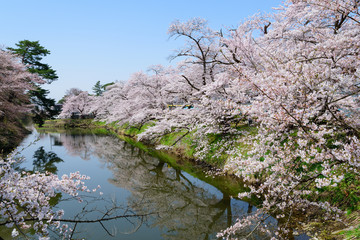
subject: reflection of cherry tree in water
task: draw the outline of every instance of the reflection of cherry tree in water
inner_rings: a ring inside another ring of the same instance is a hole
[[[166,239],[210,239],[215,238],[215,233],[232,225],[234,221],[233,215],[237,217],[248,213],[252,209],[251,205],[244,204],[243,208],[231,204],[231,199],[229,195],[223,193],[220,197],[203,187],[201,182],[195,181],[185,173],[178,169],[170,168],[167,164],[126,142],[110,137],[97,137],[92,135],[83,138],[84,144],[75,144],[75,150],[82,153],[89,150],[104,162],[107,168],[111,170],[114,178],[109,181],[115,185],[129,190],[132,194],[128,199],[128,204],[130,208],[138,214],[144,214],[156,212],[156,215],[152,215],[151,222],[151,226],[158,227],[164,231],[163,236]],[[75,152],[74,149],[69,149],[73,140],[69,136],[61,139],[70,141],[64,144],[69,152]],[[266,235],[259,231],[253,235],[256,239],[267,239]],[[84,150],[77,148],[84,145]],[[243,232],[244,236],[249,232]]]
[[[130,197],[128,203],[137,213],[156,212],[159,214],[153,219],[152,225],[164,230],[163,237],[166,239],[209,239],[214,238],[214,233],[218,232],[222,229],[229,227],[232,223],[232,208],[230,196],[224,194],[219,197],[194,181],[179,169],[169,168],[167,164],[157,159],[146,154],[142,151],[128,144],[124,143],[124,147],[131,151],[124,151],[122,156],[120,156],[112,162],[108,159],[114,176],[113,183],[126,188],[133,193]],[[132,169],[125,163],[129,161],[134,163]]]
[[[78,134],[61,134],[60,136],[60,140],[63,144],[64,146],[67,150],[69,155],[74,156],[79,156],[84,160],[89,160],[91,155],[93,154],[93,150],[88,142],[90,135]],[[92,137],[95,138],[95,136]]]

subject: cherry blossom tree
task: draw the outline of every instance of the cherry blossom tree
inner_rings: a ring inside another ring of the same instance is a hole
[[[168,109],[167,105],[171,98],[167,88],[171,74],[167,74],[167,69],[166,70],[159,66],[153,68],[153,74],[148,74],[141,72],[136,73],[126,82],[118,82],[108,87],[107,91],[103,93],[103,95],[96,98],[99,104],[95,104],[94,107],[98,114],[98,119],[102,119],[111,122],[116,122],[120,124],[128,123],[132,126],[140,128],[142,126],[146,123],[157,119],[162,116],[164,111]]]
[[[30,111],[32,107],[27,93],[34,88],[34,83],[45,83],[35,74],[28,73],[25,67],[15,56],[8,52],[0,49],[0,126],[1,132],[0,137],[1,149],[4,150],[13,148],[12,143],[8,139],[10,136],[14,139],[24,131],[23,125],[19,121],[24,114]]]
[[[13,229],[13,237],[21,233],[25,236],[24,230],[32,228],[40,235],[40,239],[48,239],[48,228],[52,227],[65,234],[68,232],[67,225],[60,225],[61,218],[64,212],[61,210],[57,211],[53,211],[50,202],[60,191],[74,197],[78,197],[78,192],[88,190],[82,181],[88,179],[88,176],[81,175],[77,172],[69,175],[65,175],[60,178],[57,176],[48,172],[42,173],[37,172],[35,173],[19,172],[15,170],[15,166],[19,163],[19,158],[16,153],[12,153],[6,159],[0,159],[0,183],[1,187],[0,194],[0,214],[1,218],[0,225],[5,225]]]
[[[214,73],[216,65],[216,58],[219,53],[218,48],[218,34],[208,27],[205,19],[195,18],[186,22],[174,21],[170,26],[168,32],[169,36],[177,38],[182,37],[186,38],[186,46],[174,54],[173,58],[182,57],[186,57],[186,62],[190,64],[197,65],[201,70],[196,72],[200,74],[199,78],[190,79],[187,75],[183,74],[182,76],[187,83],[195,90],[199,91],[201,85],[205,85],[211,81],[214,81]]]
[[[81,89],[77,88],[71,88],[67,90],[66,90],[65,94],[58,102],[59,104],[63,104],[66,100],[68,98],[71,96],[75,96],[81,93],[82,91]]]
[[[67,98],[66,98],[61,114],[58,116],[62,117],[66,117],[69,118],[77,114],[81,117],[79,118],[84,118],[88,115],[96,115],[96,112],[92,111],[91,106],[95,98],[94,96],[90,96],[87,91],[83,91],[77,95],[72,95]]]
[[[331,193],[344,178],[345,174],[353,174],[357,179],[359,166],[359,81],[359,22],[359,1],[287,1],[274,16],[256,16],[241,25],[226,42],[227,58],[238,75],[239,83],[245,89],[253,89],[253,96],[251,100],[250,113],[259,125],[258,135],[243,138],[244,144],[252,145],[252,150],[245,153],[238,151],[228,163],[226,169],[250,182],[256,177],[257,184],[250,186],[250,194],[263,197],[263,207],[258,212],[276,213],[279,219],[288,218],[295,212],[304,212],[314,206],[325,210],[323,217],[337,219],[342,211],[323,201],[317,201],[316,192],[320,194],[325,189]],[[237,231],[252,221],[241,220],[218,236],[229,237],[236,236]]]
[[[207,22],[202,19],[197,18],[184,22],[176,21],[171,24],[168,32],[171,38],[184,38],[186,42],[185,46],[174,54],[171,58],[185,58],[183,62],[179,62],[172,74],[172,78],[168,85],[163,87],[170,93],[170,98],[178,104],[191,106],[191,112],[186,109],[177,108],[170,111],[164,112],[163,117],[158,119],[155,125],[149,128],[138,137],[142,140],[150,140],[171,132],[178,131],[183,131],[185,135],[191,132],[197,132],[199,137],[194,139],[206,139],[208,133],[224,134],[232,130],[231,125],[240,119],[237,105],[242,103],[243,101],[234,89],[236,78],[232,76],[232,72],[227,70],[229,65],[225,60],[221,53],[221,34],[212,30],[207,26]],[[198,143],[203,146],[208,145],[207,141],[199,141]]]

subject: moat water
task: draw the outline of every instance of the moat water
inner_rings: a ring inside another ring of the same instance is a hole
[[[102,186],[96,192],[84,193],[82,203],[64,196],[53,204],[55,209],[65,209],[64,219],[72,219],[79,220],[78,224],[68,223],[69,227],[75,228],[73,239],[209,239],[217,239],[216,234],[234,224],[236,219],[251,213],[257,209],[249,203],[235,198],[231,195],[224,178],[207,176],[203,173],[203,169],[199,169],[199,176],[194,170],[186,171],[172,164],[167,159],[143,150],[129,143],[114,136],[68,132],[39,133],[35,130],[23,142],[19,148],[25,159],[19,167],[31,171],[50,171],[60,176],[77,171],[90,177],[86,184],[90,190]],[[84,221],[125,215],[139,215],[135,217],[120,217],[112,220],[92,223],[81,223]],[[256,230],[250,239],[268,239],[270,237]],[[269,219],[269,231],[276,227],[276,221]],[[57,233],[52,231],[51,239],[58,238]],[[240,235],[247,236],[251,229]],[[308,239],[299,236],[291,239]]]

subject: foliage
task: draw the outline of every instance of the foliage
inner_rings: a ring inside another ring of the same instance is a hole
[[[55,70],[54,70],[47,64],[41,62],[42,58],[50,54],[50,51],[41,46],[38,41],[23,40],[16,44],[17,48],[8,48],[9,52],[10,51],[21,59],[22,64],[24,64],[30,73],[38,74],[42,79],[47,81],[48,84],[58,79],[58,77]],[[31,103],[34,104],[34,109],[32,110],[33,118],[34,122],[41,126],[44,122],[45,119],[50,119],[54,116],[59,114],[59,111],[55,110],[55,100],[51,99],[46,96],[50,91],[44,89],[37,85],[35,85],[33,90],[29,91]]]
[[[27,68],[29,72],[38,74],[40,76],[44,79],[49,83],[58,79],[58,77],[55,70],[54,70],[47,64],[41,62],[42,58],[50,54],[50,51],[41,46],[38,41],[23,40],[15,44],[18,48],[8,48],[11,52],[19,56],[22,62]]]
[[[324,187],[313,192],[317,193],[309,197],[309,199],[313,198],[315,199],[319,199],[327,201],[333,205],[338,207],[345,211],[346,210],[349,212],[359,210],[360,208],[359,201],[360,203],[360,181],[359,177],[353,173],[344,173],[344,177],[342,181],[338,183],[336,187]]]
[[[95,95],[98,96],[102,95],[106,90],[107,88],[108,87],[114,84],[114,82],[107,83],[102,85],[100,82],[101,81],[97,81],[93,88],[92,89]]]
[[[55,100],[47,97],[49,93],[49,91],[44,89],[40,87],[38,87],[34,90],[30,90],[29,92],[31,101],[34,105],[34,107],[31,111],[34,116],[33,117],[34,123],[38,124],[41,127],[44,123],[46,118],[47,119],[52,119],[52,118],[60,113],[60,110],[55,109]]]
[[[96,96],[100,96],[103,92],[104,91],[103,89],[103,85],[100,84],[100,81],[97,81],[93,88],[92,88],[94,93]]]

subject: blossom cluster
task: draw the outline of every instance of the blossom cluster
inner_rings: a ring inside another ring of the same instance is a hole
[[[68,233],[68,228],[66,224],[61,225],[60,221],[64,213],[63,210],[54,211],[50,203],[51,199],[60,193],[64,193],[81,200],[78,196],[78,192],[87,190],[84,181],[90,178],[77,172],[69,175],[63,175],[60,179],[58,176],[48,172],[42,173],[37,172],[33,173],[16,171],[15,167],[21,159],[13,153],[6,158],[0,160],[0,215],[3,223],[8,227],[13,227],[13,236],[17,235],[21,232],[26,229],[32,228],[39,234],[41,239],[46,239],[48,235],[48,229],[51,227],[58,230],[64,234]]]

